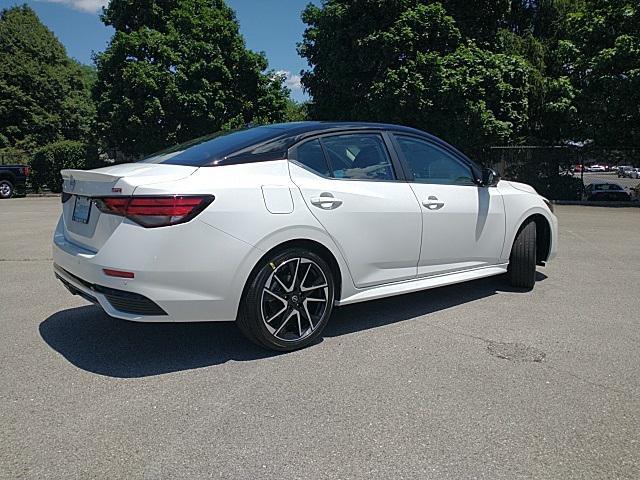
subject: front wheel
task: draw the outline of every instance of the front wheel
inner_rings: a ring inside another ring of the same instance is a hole
[[[13,195],[14,191],[14,187],[12,183],[8,180],[0,180],[0,198],[5,199],[11,198]]]
[[[330,268],[326,261],[316,253],[299,248],[291,248],[265,259],[250,281],[245,293],[237,321],[239,327],[248,339],[265,348],[281,351],[290,351],[302,348],[312,343],[321,335],[332,312],[335,293],[335,282]]]
[[[534,287],[536,272],[536,225],[534,221],[530,221],[521,228],[517,235],[512,248],[508,269],[508,277],[512,286],[523,289],[530,290]]]

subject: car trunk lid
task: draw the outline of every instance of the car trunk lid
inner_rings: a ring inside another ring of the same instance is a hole
[[[122,222],[124,218],[114,215],[102,214],[91,200],[97,197],[131,196],[139,186],[176,181],[186,178],[195,172],[199,167],[175,165],[135,163],[118,165],[89,171],[68,169],[61,171],[64,195],[66,200],[63,204],[63,213],[65,228],[65,234],[69,240],[95,252],[99,250]]]

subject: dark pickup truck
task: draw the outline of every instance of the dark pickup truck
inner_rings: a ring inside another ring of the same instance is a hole
[[[30,167],[23,165],[0,165],[0,199],[10,198],[17,193],[24,193],[26,186],[26,181],[30,172]]]

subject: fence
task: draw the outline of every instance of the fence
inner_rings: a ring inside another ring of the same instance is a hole
[[[640,167],[640,147],[596,147],[552,146],[499,146],[489,148],[479,152],[476,158],[482,163],[498,171],[503,178],[530,184],[541,194],[553,200],[576,200],[581,199],[585,184],[584,177],[585,168],[595,164],[606,165],[612,174],[617,171],[618,166],[624,165]],[[612,175],[611,181],[615,182],[616,176]]]

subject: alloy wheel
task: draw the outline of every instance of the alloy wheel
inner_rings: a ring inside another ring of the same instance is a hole
[[[0,197],[5,198],[7,198],[11,196],[12,191],[11,186],[10,184],[6,182],[2,182],[1,184],[0,182]]]
[[[327,310],[329,299],[329,285],[325,274],[318,264],[308,258],[298,257],[287,260],[277,266],[271,264],[273,271],[269,276],[264,286],[261,298],[261,308],[262,320],[268,331],[279,340],[290,342],[300,341],[313,333],[320,323]]]

